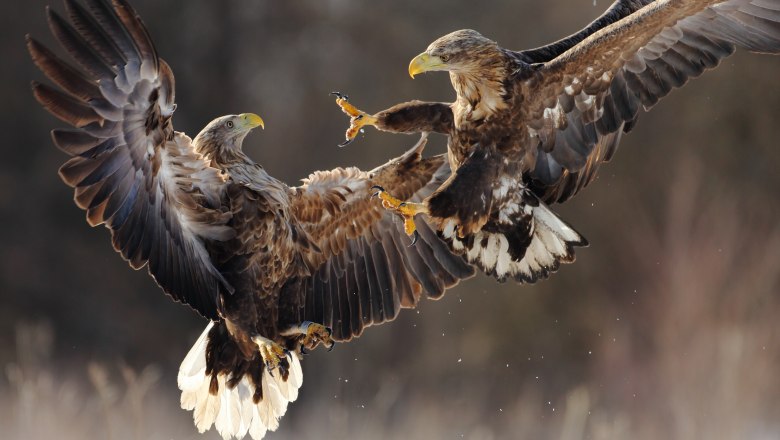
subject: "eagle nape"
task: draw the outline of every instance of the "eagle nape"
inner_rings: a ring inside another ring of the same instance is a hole
[[[419,233],[414,222],[414,217],[418,214],[429,214],[427,206],[423,203],[404,202],[387,193],[383,187],[376,185],[370,189],[377,191],[371,196],[380,199],[384,208],[400,215],[404,221],[404,230],[407,235],[413,237],[410,246],[414,246],[417,242],[419,238]]]
[[[346,140],[338,145],[340,147],[345,147],[351,143],[364,126],[376,125],[378,121],[376,117],[368,114],[358,109],[348,102],[349,97],[347,95],[337,91],[335,91],[330,93],[330,95],[336,96],[336,102],[345,114],[350,115],[350,126],[345,132]]]

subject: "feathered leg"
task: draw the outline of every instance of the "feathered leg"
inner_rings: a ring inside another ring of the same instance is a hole
[[[336,96],[336,103],[350,118],[350,126],[346,132],[346,141],[338,145],[343,147],[351,143],[364,126],[373,126],[377,129],[383,131],[408,134],[433,132],[445,134],[449,134],[454,128],[452,109],[449,104],[445,103],[414,101],[399,104],[372,115],[358,109],[349,102],[347,96],[339,92],[334,92],[330,94]]]

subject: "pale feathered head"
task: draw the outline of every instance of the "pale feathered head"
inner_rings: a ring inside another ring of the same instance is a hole
[[[477,74],[487,66],[494,64],[497,56],[501,54],[500,49],[497,43],[483,36],[477,31],[466,29],[456,31],[439,38],[429,45],[426,50],[411,61],[409,67],[409,74],[413,77],[420,73],[431,71],[446,71],[464,74]]]
[[[258,115],[251,113],[244,113],[237,115],[228,115],[217,118],[211,121],[195,138],[193,142],[197,150],[202,154],[209,156],[230,152],[241,151],[243,140],[251,130],[259,126],[264,128],[264,122]]]

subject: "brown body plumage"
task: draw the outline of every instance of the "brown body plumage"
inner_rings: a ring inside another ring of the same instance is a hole
[[[195,423],[202,432],[214,424],[223,437],[251,435],[257,440],[276,427],[289,402],[296,399],[302,378],[298,354],[323,342],[346,341],[361,334],[365,327],[393,320],[403,307],[414,307],[424,294],[438,299],[446,290],[475,271],[425,224],[419,224],[424,235],[416,247],[408,248],[402,225],[370,195],[377,184],[404,196],[422,200],[450,175],[444,156],[422,158],[424,138],[409,152],[368,173],[354,168],[316,172],[299,187],[290,187],[270,175],[241,151],[245,136],[263,121],[254,114],[228,115],[213,120],[193,139],[173,130],[174,78],[170,68],[160,59],[140,19],[125,1],[86,0],[86,8],[71,0],[64,1],[70,22],[49,10],[49,27],[79,67],[72,67],[35,40],[28,37],[28,47],[34,63],[62,90],[34,82],[34,95],[47,110],[73,127],[53,131],[54,143],[71,157],[59,171],[64,181],[75,189],[75,202],[86,211],[90,225],[104,224],[111,232],[114,248],[137,269],[145,266],[164,291],[211,321],[183,362],[179,374],[183,408],[194,410]]]
[[[542,209],[554,217],[543,203],[564,202],[594,179],[599,165],[612,157],[622,135],[633,127],[640,108],[650,109],[660,98],[730,55],[738,46],[755,52],[780,53],[780,6],[776,1],[754,2],[747,0],[619,0],[601,17],[580,32],[545,47],[518,52],[507,50],[473,30],[460,30],[439,38],[411,62],[409,69],[411,76],[427,71],[448,71],[457,96],[453,103],[428,103],[416,101],[400,104],[372,116],[345,109],[354,118],[348,137],[361,125],[374,125],[381,130],[406,133],[434,131],[448,135],[449,161],[454,174],[424,202],[431,219],[441,225],[451,247],[499,278],[510,277],[530,282],[556,269],[561,262],[574,261],[573,247],[586,241],[569,229],[548,228],[551,234],[536,232],[545,221],[533,214]]]

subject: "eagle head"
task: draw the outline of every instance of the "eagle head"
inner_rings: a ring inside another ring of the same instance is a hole
[[[409,67],[409,73],[412,78],[418,74],[430,71],[448,71],[458,74],[476,74],[496,59],[501,57],[501,52],[497,43],[483,36],[477,31],[466,29],[456,31],[441,37],[430,44],[426,50],[411,61]]]
[[[259,126],[264,128],[264,122],[258,115],[251,113],[244,113],[237,115],[228,115],[219,117],[211,121],[195,138],[193,142],[197,150],[202,154],[209,156],[219,155],[232,152],[240,151],[244,139],[250,131]]]

